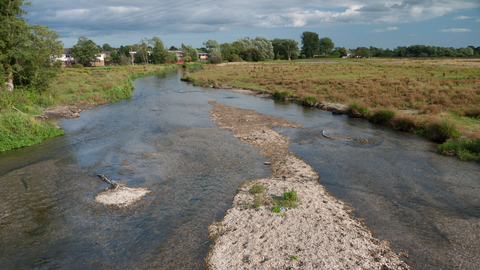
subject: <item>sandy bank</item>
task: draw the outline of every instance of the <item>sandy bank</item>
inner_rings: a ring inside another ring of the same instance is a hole
[[[344,203],[332,197],[318,181],[319,176],[312,167],[289,151],[291,139],[273,130],[274,127],[289,128],[300,127],[300,125],[275,117],[262,115],[252,111],[235,108],[214,102],[209,102],[212,106],[211,117],[218,127],[232,131],[236,137],[254,147],[260,148],[260,153],[270,161],[271,177],[247,181],[239,188],[232,205],[221,222],[212,224],[209,228],[210,236],[215,242],[204,261],[208,269],[410,269],[389,247],[387,242],[383,242],[373,237],[371,232],[359,221],[352,218]],[[298,208],[283,209],[280,213],[272,212],[273,199],[281,197],[284,191],[294,188],[299,198]],[[250,191],[253,185],[263,185],[263,193],[254,195]],[[261,205],[255,209],[254,204]]]

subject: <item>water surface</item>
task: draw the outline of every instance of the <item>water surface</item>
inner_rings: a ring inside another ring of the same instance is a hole
[[[170,73],[135,80],[136,89],[131,99],[82,112],[79,119],[59,121],[67,135],[50,139],[41,144],[0,154],[0,263],[4,269],[34,268],[111,269],[203,269],[202,260],[210,245],[205,228],[212,222],[220,220],[228,208],[237,188],[245,179],[267,176],[269,172],[257,150],[239,141],[228,131],[220,130],[210,121],[208,100],[287,119],[303,125],[300,129],[278,130],[292,139],[292,151],[312,165],[320,174],[320,181],[335,196],[347,202],[356,209],[355,217],[366,218],[365,223],[381,238],[389,240],[395,252],[407,251],[411,259],[405,261],[418,269],[478,269],[480,249],[480,165],[435,154],[435,145],[415,135],[393,131],[364,121],[317,110],[234,93],[223,90],[194,87],[179,81],[181,73]],[[97,173],[104,173],[111,179],[124,182],[129,186],[147,187],[155,192],[128,208],[107,207],[93,203],[93,196],[108,185],[96,178]],[[370,139],[374,144],[361,145],[346,136]],[[337,139],[328,141],[321,134],[322,130]],[[145,156],[140,153],[156,153],[156,156]]]

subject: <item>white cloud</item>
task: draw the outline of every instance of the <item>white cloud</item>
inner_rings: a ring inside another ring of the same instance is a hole
[[[31,15],[26,18],[32,21],[47,25],[65,37],[81,34],[88,36],[100,36],[108,34],[133,33],[141,32],[145,35],[152,33],[156,35],[175,33],[202,33],[254,28],[282,28],[286,27],[299,28],[307,27],[311,28],[320,27],[326,30],[339,26],[350,25],[387,25],[417,22],[440,17],[446,14],[480,7],[480,2],[476,0],[385,0],[380,3],[374,0],[299,0],[295,1],[279,0],[177,0],[138,0],[134,1],[120,0],[107,0],[92,2],[88,0],[52,0],[48,1],[32,0],[34,7],[26,9]],[[395,26],[384,29],[379,28],[371,32],[382,32],[398,30]]]
[[[379,33],[383,32],[394,31],[400,29],[397,27],[388,27],[385,29],[375,29],[371,31],[367,31],[366,33]]]
[[[442,29],[441,32],[445,32],[458,33],[466,32],[470,32],[473,30],[462,28],[452,28],[450,29]]]
[[[453,19],[454,20],[463,20],[472,18],[474,17],[466,16],[460,15],[462,16],[458,16]]]

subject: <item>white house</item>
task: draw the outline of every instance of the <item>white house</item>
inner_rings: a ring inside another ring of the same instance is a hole
[[[55,59],[63,61],[62,62],[62,66],[70,66],[70,65],[79,63],[78,59],[73,58],[73,56],[71,54],[71,48],[64,48],[64,51],[61,57],[58,57]],[[106,55],[105,52],[101,52],[101,53],[97,55],[97,57],[98,61],[94,63],[90,63],[90,66],[105,66],[105,59]]]

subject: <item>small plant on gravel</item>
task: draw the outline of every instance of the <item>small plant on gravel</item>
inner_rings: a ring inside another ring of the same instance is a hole
[[[296,255],[291,255],[290,259],[291,261],[299,259],[298,258],[298,256]]]
[[[286,187],[283,194],[283,197],[286,202],[287,201],[297,201],[298,199],[298,197],[293,188],[292,187],[291,191],[287,191]]]
[[[252,193],[253,195],[262,193],[265,189],[265,187],[261,185],[257,184],[255,184],[251,187],[250,191],[251,195]]]
[[[284,192],[282,197],[276,196],[272,196],[274,208],[273,206],[272,211],[276,213],[280,213],[281,212],[281,208],[297,208],[298,206],[298,200],[299,202],[298,196],[294,190],[293,187],[289,192],[285,187]]]

